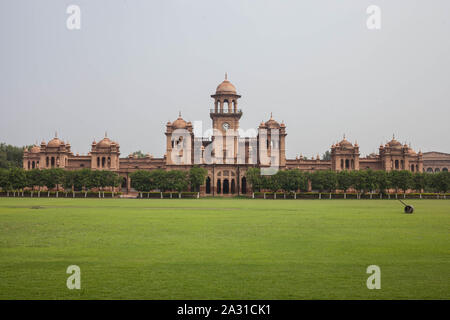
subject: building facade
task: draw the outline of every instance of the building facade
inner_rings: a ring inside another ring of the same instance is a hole
[[[139,158],[132,155],[120,158],[120,144],[107,138],[106,132],[104,138],[98,142],[92,141],[91,150],[87,155],[73,155],[70,144],[61,140],[56,136],[47,143],[43,141],[40,146],[36,145],[24,151],[23,166],[25,170],[53,168],[62,168],[68,170],[87,168],[94,170],[110,170],[118,173],[123,179],[122,188],[125,193],[131,191],[130,174],[137,170],[173,169],[189,170],[194,164],[205,168],[209,171],[205,182],[200,191],[206,195],[230,195],[246,194],[251,191],[247,184],[246,173],[249,168],[256,167],[269,170],[270,168],[289,169],[297,168],[304,171],[327,170],[359,170],[368,169],[389,171],[394,170],[408,170],[414,172],[429,172],[446,171],[450,166],[450,154],[434,152],[424,153],[416,152],[407,145],[403,145],[394,138],[385,145],[380,145],[378,154],[372,154],[366,157],[360,157],[359,146],[355,141],[354,145],[344,137],[342,141],[330,147],[331,160],[308,159],[302,156],[286,160],[286,125],[277,121],[271,116],[269,120],[260,123],[254,137],[240,136],[239,123],[243,113],[238,107],[238,101],[241,97],[234,86],[225,75],[225,80],[219,84],[213,96],[213,106],[209,111],[212,122],[213,134],[209,137],[196,137],[192,123],[184,120],[180,113],[177,119],[166,124],[166,150],[163,158],[155,158],[149,155]]]

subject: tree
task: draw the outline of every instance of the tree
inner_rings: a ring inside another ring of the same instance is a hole
[[[450,190],[450,173],[445,171],[444,171],[437,173],[433,174],[433,184],[434,188],[436,191],[445,193]]]
[[[8,191],[12,190],[12,187],[9,178],[9,170],[2,168],[0,168],[0,188],[4,191]]]
[[[13,168],[22,168],[23,160],[23,154],[24,148],[10,145],[6,145],[5,143],[0,143],[0,168],[6,168],[4,169]]]
[[[171,170],[166,172],[167,188],[169,190],[175,190],[179,192],[181,192],[187,190],[188,186],[187,172],[179,170]]]
[[[412,181],[412,188],[418,192],[422,192],[426,187],[426,175],[428,174],[424,173],[417,172],[413,174]]]
[[[150,176],[151,184],[153,188],[158,189],[162,192],[163,192],[168,189],[168,187],[166,177],[166,171],[165,171],[161,169],[157,169],[150,172]]]
[[[279,170],[276,174],[272,175],[268,175],[263,177],[263,188],[270,190],[270,191],[275,192],[279,190],[281,186],[281,177],[283,174],[281,170]]]
[[[343,170],[343,171],[338,172],[337,177],[337,183],[338,189],[343,190],[345,194],[349,188],[350,189],[353,185],[353,177],[351,173],[347,170]]]
[[[386,193],[386,189],[388,189],[390,185],[390,180],[389,182],[388,174],[383,170],[378,170],[374,172],[374,175],[376,187],[378,189],[380,193]]]
[[[14,167],[10,169],[9,168],[8,176],[7,178],[9,182],[9,187],[13,190],[22,190],[26,187],[27,183],[25,171],[21,168],[18,168]]]
[[[151,191],[152,187],[151,174],[149,171],[143,170],[138,170],[130,174],[132,188],[133,188],[139,192]]]
[[[205,183],[205,180],[208,173],[207,169],[196,166],[193,166],[189,171],[189,181],[191,188],[191,190],[199,191],[200,186]]]
[[[411,187],[412,183],[412,175],[410,171],[402,170],[394,170],[389,173],[391,184],[391,186],[396,190],[397,194],[400,188],[404,193]]]
[[[263,178],[261,175],[260,169],[258,168],[249,168],[246,174],[247,180],[252,187],[252,190],[255,191],[260,191],[263,186]]]
[[[140,150],[133,152],[131,155],[138,158],[144,158],[147,156]]]
[[[328,161],[331,160],[331,154],[329,150],[327,150],[322,156],[322,160]]]

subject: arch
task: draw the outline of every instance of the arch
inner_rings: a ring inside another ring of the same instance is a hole
[[[51,167],[53,168],[55,165],[55,157],[51,157]]]
[[[232,179],[231,182],[231,194],[235,194],[235,179]]]
[[[399,168],[399,160],[395,160],[395,169],[398,170]]]
[[[97,167],[100,167],[100,157],[97,157]]]
[[[218,179],[217,182],[217,187],[216,190],[217,188],[217,193],[220,194],[221,192],[221,179]]]
[[[448,172],[448,168],[444,167],[442,170],[442,172]]]
[[[411,171],[414,172],[415,170],[414,164],[411,164]]]
[[[223,182],[223,194],[228,194],[230,190],[229,181],[228,179],[224,179]]]
[[[128,189],[127,188],[127,179],[126,177],[122,177],[122,179],[121,188],[124,190]]]
[[[245,194],[247,193],[246,179],[245,175],[243,178],[242,176],[241,183],[242,193]]]
[[[46,167],[49,167],[49,158],[47,155],[46,160]]]
[[[106,163],[106,158],[104,157],[102,157],[101,162],[102,168],[104,168]]]
[[[345,168],[348,169],[349,169],[350,164],[349,159],[346,159],[345,162]]]
[[[435,168],[435,172],[440,172],[440,169],[439,168]]]
[[[32,161],[32,169],[35,169],[36,166],[35,161]]]
[[[210,194],[211,192],[211,178],[208,176],[206,180],[206,194]]]
[[[433,172],[433,170],[430,166],[429,168],[427,168],[426,172],[431,172],[429,173]]]

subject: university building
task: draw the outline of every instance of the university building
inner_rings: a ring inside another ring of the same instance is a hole
[[[40,146],[36,145],[24,151],[23,168],[27,170],[38,168],[60,168],[71,170],[86,168],[93,170],[110,170],[116,172],[123,178],[122,189],[125,193],[131,191],[130,173],[137,170],[172,169],[189,170],[194,164],[206,168],[208,173],[205,185],[201,187],[201,192],[206,195],[248,194],[251,190],[247,184],[246,175],[247,170],[252,167],[267,168],[273,165],[275,160],[277,169],[299,169],[304,171],[327,170],[361,170],[368,169],[389,171],[394,170],[408,170],[412,172],[432,172],[447,171],[450,166],[450,154],[435,152],[422,153],[416,152],[406,144],[402,144],[394,138],[385,145],[379,145],[379,153],[360,158],[359,144],[349,142],[345,137],[338,143],[331,145],[331,160],[310,159],[300,156],[293,159],[286,159],[285,150],[286,125],[277,121],[271,116],[269,120],[260,123],[257,129],[256,137],[245,137],[239,135],[239,122],[243,114],[242,110],[238,107],[238,101],[241,97],[232,83],[226,78],[220,83],[212,97],[214,102],[209,111],[214,133],[208,138],[195,136],[192,123],[183,119],[181,113],[175,121],[166,123],[166,152],[162,158],[155,158],[147,154],[143,159],[130,155],[124,158],[120,158],[120,144],[105,136],[101,141],[92,141],[91,150],[87,155],[74,155],[71,151],[70,143],[62,141],[56,136],[47,143],[43,141]]]

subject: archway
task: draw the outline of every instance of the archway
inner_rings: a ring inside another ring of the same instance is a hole
[[[217,194],[220,194],[221,192],[221,181],[219,178],[217,181],[217,189],[216,187],[217,191]]]
[[[442,171],[444,172],[448,172],[448,168],[443,168]]]
[[[228,179],[224,179],[223,184],[223,194],[228,194],[229,192],[229,181]]]
[[[242,177],[241,181],[242,193],[245,194],[247,193],[246,186],[246,177]]]
[[[231,181],[231,194],[234,194],[235,192],[235,181],[233,178]]]
[[[435,172],[440,172],[440,170],[441,169],[437,168],[436,167]]]
[[[122,179],[122,186],[121,184],[122,190],[126,190],[127,188],[127,179],[128,178],[124,177]]]
[[[429,167],[428,169],[427,167],[427,172],[433,172],[433,169]]]
[[[206,180],[206,194],[210,194],[211,192],[211,178],[208,176]]]

